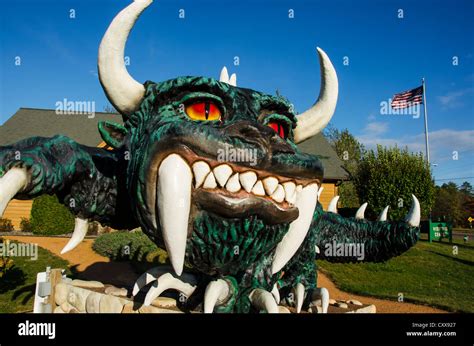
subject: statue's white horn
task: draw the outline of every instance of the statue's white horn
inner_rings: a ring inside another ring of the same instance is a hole
[[[139,16],[152,2],[152,0],[136,0],[124,9],[113,19],[102,40],[99,48],[98,59],[98,64],[99,78],[102,86],[109,100],[118,111],[125,116],[129,115],[136,111],[144,97],[145,89],[143,85],[132,78],[125,67],[124,56],[125,45],[129,34]]]
[[[336,108],[338,93],[338,80],[336,72],[329,58],[323,50],[318,47],[317,49],[320,61],[321,77],[321,90],[317,101],[311,108],[297,116],[297,126],[294,131],[294,142],[297,143],[301,142],[313,136],[321,131],[329,122],[333,115]]]

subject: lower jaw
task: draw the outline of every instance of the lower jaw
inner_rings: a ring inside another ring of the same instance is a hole
[[[206,211],[202,211],[196,214],[193,223],[193,231],[187,242],[186,262],[200,272],[213,276],[221,276],[230,275],[237,276],[242,274],[257,262],[262,262],[262,258],[272,256],[274,249],[288,230],[288,223],[270,225],[265,223],[260,217],[253,215],[245,219],[233,218],[225,218]]]

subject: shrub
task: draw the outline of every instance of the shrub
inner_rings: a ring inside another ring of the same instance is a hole
[[[14,231],[14,228],[11,220],[9,219],[4,218],[0,218],[0,232],[9,232]]]
[[[8,257],[3,255],[3,254],[4,253],[0,254],[0,279],[5,277],[4,276],[8,273],[6,272],[11,269],[13,266],[13,261],[12,259]],[[2,244],[2,248],[5,245],[3,240],[4,239],[0,238],[0,244]]]
[[[164,264],[168,262],[168,255],[166,251],[162,249],[158,248],[156,250],[151,252],[147,254],[146,259],[147,262],[159,264]]]
[[[159,248],[144,234],[140,231],[134,232],[118,231],[111,233],[103,234],[96,239],[93,245],[93,249],[98,253],[113,260],[131,260],[142,261],[146,259],[147,254],[154,252]]]
[[[72,232],[74,228],[74,216],[64,205],[60,204],[56,196],[47,195],[43,195],[34,199],[31,214],[31,223],[32,229],[35,234],[52,235],[66,234]]]
[[[33,228],[30,219],[26,218],[21,218],[20,226],[20,230],[26,232],[33,232]]]

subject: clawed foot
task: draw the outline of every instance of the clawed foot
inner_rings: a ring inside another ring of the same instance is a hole
[[[165,291],[169,289],[176,290],[188,297],[196,290],[197,280],[193,274],[183,273],[179,278],[174,274],[172,269],[167,267],[156,267],[147,271],[138,278],[134,286],[132,294],[136,296],[142,288],[153,282],[153,284],[147,293],[143,305],[148,306]]]

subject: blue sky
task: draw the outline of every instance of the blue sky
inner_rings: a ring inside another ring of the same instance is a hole
[[[457,183],[467,180],[474,184],[474,26],[474,2],[469,0],[441,1],[294,1],[237,1],[155,0],[138,21],[128,41],[126,55],[130,57],[129,72],[139,81],[151,80],[159,81],[183,75],[200,75],[217,77],[223,64],[238,75],[238,85],[274,94],[276,89],[293,102],[297,111],[303,111],[314,102],[319,92],[319,67],[315,47],[320,46],[328,53],[337,71],[340,85],[339,103],[331,124],[338,128],[347,128],[369,147],[379,144],[405,146],[414,151],[424,151],[423,116],[416,119],[409,115],[382,115],[380,105],[394,94],[420,85],[422,77],[426,77],[431,155],[435,177],[440,184],[452,178],[472,177],[453,180]],[[76,101],[95,101],[98,112],[108,103],[97,79],[97,50],[101,37],[115,14],[130,3],[125,0],[94,1],[46,0],[3,1],[0,16],[0,122],[4,122],[20,107],[55,109],[55,102],[65,99]],[[185,19],[179,19],[179,9],[185,9]],[[21,65],[15,66],[15,57],[21,57]],[[233,65],[235,55],[239,57],[239,66]],[[75,18],[70,18],[70,9],[75,10]],[[294,10],[294,18],[289,18],[289,9]],[[346,56],[350,64],[343,64]],[[457,64],[453,64],[453,57],[457,57]],[[398,18],[402,9],[404,18]]]

